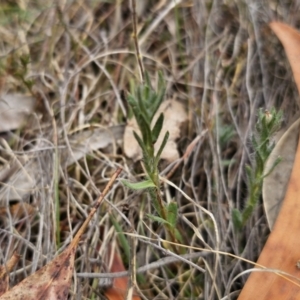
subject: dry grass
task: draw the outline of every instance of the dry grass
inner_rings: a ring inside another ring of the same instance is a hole
[[[167,178],[174,186],[165,181],[163,191],[167,200],[176,200],[180,208],[179,226],[184,234],[185,254],[169,263],[165,255],[172,256],[161,226],[146,217],[154,210],[145,195],[128,191],[120,182],[115,185],[88,231],[77,253],[76,273],[103,273],[107,271],[105,260],[112,246],[122,249],[124,264],[128,267],[128,254],[116,228],[120,227],[129,246],[134,239],[137,243],[136,249],[131,248],[130,255],[136,254],[138,266],[146,266],[142,276],[137,278],[142,299],[220,299],[232,293],[233,299],[246,280],[242,273],[252,266],[237,257],[255,261],[263,246],[269,231],[261,202],[242,233],[235,233],[230,215],[233,207],[243,208],[248,192],[244,165],[252,163],[253,150],[250,141],[259,108],[275,107],[284,111],[286,124],[297,114],[297,94],[285,56],[279,43],[265,23],[276,18],[294,26],[299,25],[298,1],[247,1],[167,1],[137,0],[137,20],[138,38],[144,66],[155,82],[158,69],[163,72],[167,83],[167,95],[184,103],[189,115],[189,122],[178,143],[179,152],[186,157],[171,174],[172,165],[161,164],[161,179]],[[1,93],[31,93],[36,99],[36,107],[21,129],[1,134],[1,165],[10,171],[4,176],[1,170],[1,200],[0,263],[5,263],[15,250],[23,256],[21,262],[10,276],[13,285],[52,259],[59,249],[67,245],[99,193],[104,187],[116,166],[124,167],[123,177],[131,180],[142,175],[140,166],[127,159],[122,150],[122,131],[125,123],[126,105],[122,99],[122,90],[128,91],[130,79],[139,80],[139,72],[132,35],[132,16],[128,1],[59,1],[57,5],[51,1],[23,1],[16,4],[5,0],[0,9]],[[98,150],[88,151],[78,160],[74,158],[74,143],[79,142],[77,133],[86,132],[91,135],[98,128],[111,128],[118,125],[120,131],[109,145]],[[103,280],[83,276],[74,276],[70,299],[103,299]],[[17,170],[33,180],[34,187],[21,195],[22,202],[11,195],[15,187]],[[12,208],[17,202],[23,213],[16,213]],[[126,235],[134,232],[135,239]],[[149,265],[160,259],[159,264]]]

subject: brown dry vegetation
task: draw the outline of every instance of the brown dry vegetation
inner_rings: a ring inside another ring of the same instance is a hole
[[[136,279],[141,299],[220,299],[231,294],[234,298],[245,283],[246,276],[241,273],[253,266],[237,258],[256,261],[269,232],[261,201],[243,231],[237,234],[233,229],[230,210],[244,207],[248,192],[245,165],[253,163],[253,149],[250,141],[259,108],[268,109],[275,107],[284,111],[284,122],[288,125],[298,112],[298,96],[282,47],[267,25],[270,20],[278,19],[296,27],[300,22],[298,1],[279,1],[143,0],[137,0],[137,16],[138,38],[144,66],[151,76],[154,86],[157,79],[157,71],[162,71],[167,84],[167,98],[175,98],[184,104],[189,117],[188,123],[177,142],[178,152],[186,158],[179,163],[161,163],[161,176],[166,177],[179,189],[167,184],[161,185],[166,200],[175,200],[179,206],[179,227],[183,233],[185,254],[170,264],[164,256],[170,256],[172,248],[162,241],[166,235],[162,227],[146,216],[154,211],[145,194],[128,191],[120,182],[116,183],[89,228],[77,251],[75,266],[76,270],[69,299],[104,299],[105,280],[86,276],[81,273],[105,273],[109,271],[108,255],[114,247],[120,248],[125,268],[129,267],[130,256],[136,256],[138,266],[146,266],[160,259],[159,264],[145,271]],[[132,32],[132,15],[128,1],[75,0],[65,1],[2,1],[0,9],[0,82],[2,94],[32,96],[36,105],[20,128],[2,131],[0,141],[0,209],[0,265],[4,264],[16,251],[23,257],[11,273],[11,285],[14,285],[54,258],[59,249],[65,248],[117,166],[124,167],[122,177],[132,181],[143,176],[140,164],[126,158],[123,149],[123,134],[126,121],[126,104],[122,95],[128,91],[130,80],[140,81]],[[134,239],[125,234],[135,232],[137,247],[131,247]],[[0,124],[4,122],[3,111]],[[170,172],[176,164],[177,170]]]

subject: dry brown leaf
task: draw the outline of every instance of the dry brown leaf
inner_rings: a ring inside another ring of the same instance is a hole
[[[167,143],[162,153],[161,158],[170,162],[176,161],[179,157],[177,149],[176,141],[180,136],[180,132],[182,124],[187,120],[187,115],[182,104],[177,101],[172,100],[168,100],[162,103],[153,120],[152,125],[154,124],[161,113],[164,113],[164,124],[160,135],[155,145],[156,152],[159,148],[166,132],[169,131],[170,135]],[[138,144],[133,135],[133,130],[140,134],[136,120],[132,118],[128,123],[125,129],[124,138],[124,152],[126,156],[136,161],[142,158],[142,152]]]
[[[105,290],[105,296],[106,296],[108,300],[123,300],[126,298],[126,294],[128,287],[128,277],[118,277],[120,278],[115,278],[113,281],[113,285]],[[110,255],[113,255],[112,263],[110,268],[110,272],[115,273],[113,272],[118,272],[125,271],[125,267],[124,266],[121,258],[119,254],[116,249],[114,249],[112,254]],[[132,299],[135,300],[140,300],[140,297],[136,295],[133,295]]]
[[[17,253],[13,253],[12,257],[9,260],[5,265],[1,266],[0,267],[0,296],[6,292],[8,292],[7,291],[9,287],[9,273],[19,261],[20,257]]]
[[[32,300],[30,299],[43,300],[45,299],[50,300],[67,299],[69,292],[72,276],[74,269],[74,264],[75,252],[81,237],[93,216],[99,207],[102,201],[110,189],[112,185],[122,170],[118,169],[112,177],[101,195],[96,202],[87,218],[76,234],[73,240],[66,250],[65,250],[57,257],[42,268],[24,280],[0,297],[1,300]]]
[[[283,158],[281,162],[276,167],[264,180],[263,185],[263,200],[265,211],[270,229],[272,229],[281,207],[282,202],[285,194],[292,169],[295,157],[298,142],[299,132],[300,120],[297,120],[286,132],[281,138],[276,145],[271,154],[266,164],[266,170],[270,170],[274,163],[277,158],[279,157]]]
[[[35,100],[32,96],[28,96],[19,94],[4,94],[0,96],[0,132],[3,132],[16,129],[20,127],[24,122],[28,116],[33,110],[35,105]]]
[[[300,142],[298,137],[298,144],[294,163],[285,197],[272,231],[259,257],[256,267],[261,268],[268,268],[274,271],[262,272],[252,272],[245,285],[238,299],[243,300],[253,299],[270,300],[300,299],[300,258],[299,254],[300,244],[299,234],[300,230],[300,192]],[[277,22],[273,22],[269,24],[283,44],[288,57],[299,92],[300,94],[300,80],[299,76],[300,64],[300,34],[294,29],[285,24]],[[274,270],[285,272],[285,274],[280,274]]]
[[[17,285],[0,297],[1,300],[8,300],[17,299],[15,300],[46,299],[52,300],[61,299],[67,299],[74,267],[74,260],[76,247],[69,247],[66,250],[45,266],[30,276],[25,279]]]

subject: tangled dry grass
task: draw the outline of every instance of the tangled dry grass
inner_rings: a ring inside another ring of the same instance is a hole
[[[136,255],[138,266],[146,266],[143,274],[138,277],[138,287],[142,299],[223,299],[230,294],[234,300],[246,279],[245,271],[253,266],[238,258],[256,261],[269,232],[261,202],[242,232],[234,232],[231,216],[232,208],[243,208],[248,194],[245,164],[252,164],[253,151],[250,141],[259,108],[269,109],[275,107],[284,111],[285,123],[289,123],[298,112],[296,91],[288,64],[278,41],[267,26],[268,21],[278,19],[296,27],[299,23],[299,1],[239,1],[213,0],[200,1],[164,0],[158,1],[137,1],[137,19],[138,39],[144,67],[151,75],[155,86],[157,71],[162,70],[167,84],[167,97],[176,99],[183,103],[189,116],[188,123],[177,143],[178,150],[183,159],[169,164],[161,163],[161,177],[169,179],[162,186],[166,201],[175,200],[179,206],[179,226],[184,234],[185,254],[170,263],[165,256],[172,256],[161,227],[146,216],[154,210],[145,195],[129,191],[119,182],[115,185],[88,231],[77,253],[76,273],[108,273],[106,257],[114,247],[121,249],[124,265],[129,268],[130,256]],[[22,127],[1,132],[1,191],[0,263],[5,263],[15,250],[22,255],[22,260],[10,276],[13,285],[52,259],[56,253],[68,244],[73,234],[86,216],[90,206],[108,181],[116,166],[124,167],[123,177],[132,180],[142,175],[140,164],[126,158],[123,151],[123,134],[126,121],[126,105],[122,95],[128,91],[130,80],[140,81],[132,33],[132,13],[128,1],[34,1],[15,1],[4,1],[0,8],[1,78],[1,93],[30,95],[36,103]],[[74,276],[70,299],[103,299],[104,283],[102,279],[82,276]],[[130,247],[133,238],[138,243],[136,248]],[[152,269],[150,264],[158,259],[159,263]],[[128,236],[134,228],[135,238]]]

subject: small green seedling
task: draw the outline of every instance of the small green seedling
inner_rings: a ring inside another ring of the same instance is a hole
[[[128,102],[130,109],[129,116],[134,115],[141,133],[140,135],[135,132],[133,133],[142,151],[143,157],[143,162],[146,173],[145,180],[137,183],[131,183],[123,179],[123,184],[129,188],[135,190],[147,189],[157,214],[158,215],[148,215],[152,220],[161,223],[166,229],[172,242],[178,241],[180,236],[179,232],[176,228],[177,218],[177,205],[174,201],[166,205],[161,196],[158,166],[161,154],[167,142],[169,136],[169,132],[165,133],[163,140],[156,153],[155,152],[155,145],[163,127],[164,117],[163,113],[161,113],[152,127],[152,123],[157,112],[164,98],[165,92],[165,85],[162,74],[159,72],[159,82],[157,92],[152,89],[149,76],[146,72],[145,77],[145,83],[136,87],[132,81],[131,86],[131,92],[128,98]]]
[[[240,230],[244,227],[251,216],[261,195],[263,179],[270,174],[275,167],[281,162],[281,157],[277,158],[272,166],[269,170],[265,170],[265,164],[275,145],[271,140],[272,135],[280,128],[282,119],[282,111],[277,112],[273,107],[270,112],[267,111],[263,112],[261,108],[258,114],[258,120],[256,126],[256,131],[252,138],[252,143],[255,153],[255,157],[254,166],[246,165],[246,171],[248,180],[249,194],[244,210],[240,211],[237,209],[233,209],[232,214],[232,218],[235,229]]]

